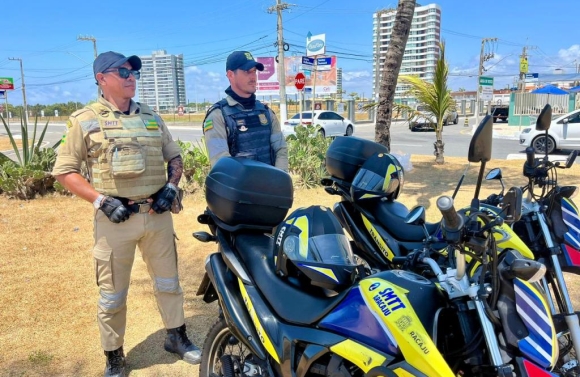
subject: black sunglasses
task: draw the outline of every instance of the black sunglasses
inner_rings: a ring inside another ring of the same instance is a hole
[[[135,78],[137,81],[140,77],[140,71],[136,70],[130,70],[128,69],[123,67],[119,67],[119,68],[110,69],[103,72],[104,73],[114,72],[118,72],[119,76],[124,79],[126,79],[132,74]]]

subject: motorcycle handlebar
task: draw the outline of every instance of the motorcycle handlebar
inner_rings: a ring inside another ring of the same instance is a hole
[[[458,231],[463,225],[463,221],[461,217],[457,213],[454,207],[453,200],[450,196],[442,196],[437,199],[436,204],[441,213],[443,217],[444,222],[444,226],[447,231],[454,232]]]
[[[533,147],[527,147],[525,151],[526,153],[526,162],[529,167],[534,167],[535,151]]]

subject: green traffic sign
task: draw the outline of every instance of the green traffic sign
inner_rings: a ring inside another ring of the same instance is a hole
[[[481,76],[479,78],[479,85],[486,86],[493,86],[493,81],[495,80],[491,77],[487,77]]]

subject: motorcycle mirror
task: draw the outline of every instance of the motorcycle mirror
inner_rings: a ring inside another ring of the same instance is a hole
[[[406,217],[405,219],[405,223],[413,225],[423,225],[425,222],[426,216],[426,212],[424,207],[422,206],[415,206],[409,213]]]
[[[566,161],[565,168],[571,168],[575,160],[578,155],[578,150],[575,150],[571,152]]]
[[[468,152],[468,162],[488,162],[491,158],[493,129],[493,118],[491,115],[487,115],[480,123],[473,135],[470,144]]]
[[[520,220],[522,213],[522,208],[523,194],[522,190],[518,187],[514,187],[510,188],[506,194],[502,197],[501,205],[502,211],[505,211],[504,219],[506,223],[512,223]]]
[[[502,178],[502,172],[500,168],[494,168],[489,171],[485,178],[487,180],[501,180]]]
[[[552,109],[550,105],[546,104],[542,110],[536,121],[536,130],[539,131],[546,131],[550,128],[552,117]]]

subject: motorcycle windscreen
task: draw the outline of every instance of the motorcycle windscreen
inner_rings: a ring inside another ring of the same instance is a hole
[[[546,302],[543,295],[530,283],[521,279],[515,278],[514,283],[516,310],[521,319],[524,323],[529,333],[525,338],[519,340],[518,347],[524,356],[538,365],[544,368],[549,368],[555,365],[559,352],[553,320]]]

